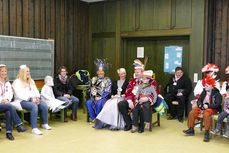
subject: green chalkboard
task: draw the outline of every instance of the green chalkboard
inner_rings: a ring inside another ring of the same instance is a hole
[[[7,65],[8,69],[8,75],[10,80],[14,80],[16,77],[20,65],[25,64],[29,66],[30,68],[31,74],[33,79],[35,80],[39,80],[44,79],[45,75],[49,75],[53,76],[54,72],[54,40],[38,39],[22,37],[17,37],[0,35],[0,64],[4,64]]]

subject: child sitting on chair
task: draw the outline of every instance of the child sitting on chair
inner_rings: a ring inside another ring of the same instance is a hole
[[[224,102],[224,110],[223,112],[219,114],[218,118],[218,122],[216,128],[212,131],[210,132],[213,134],[219,135],[221,131],[221,129],[223,122],[224,119],[227,118],[227,125],[226,130],[223,136],[223,137],[228,138],[229,138],[229,77],[228,80],[223,83],[221,91],[221,94],[225,97]],[[229,65],[225,70],[225,74],[229,75]]]
[[[54,86],[53,79],[51,76],[46,76],[44,80],[45,81],[45,85],[42,87],[41,94],[41,99],[45,102],[46,102],[50,110],[55,113],[56,112],[60,111],[60,110],[65,108],[69,106],[70,104],[70,103],[56,99],[53,92],[52,86]]]
[[[135,87],[135,88],[132,92],[136,97],[135,106],[132,112],[133,114],[133,123],[131,132],[133,133],[137,131],[137,128],[139,133],[140,133],[144,132],[144,123],[146,127],[145,128],[148,129],[150,128],[150,119],[152,114],[151,105],[153,105],[156,101],[157,97],[157,93],[155,87],[151,85],[150,79],[151,81],[153,73],[153,70],[143,71],[142,84],[139,85]],[[138,119],[140,119],[140,123],[138,123]]]

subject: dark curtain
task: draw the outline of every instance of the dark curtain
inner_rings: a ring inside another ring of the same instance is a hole
[[[220,69],[220,72],[221,80],[225,80],[226,78],[224,71],[227,65],[228,67],[229,63],[229,0],[206,0],[206,4],[205,23],[205,57],[205,64],[208,63],[214,63],[218,65]]]

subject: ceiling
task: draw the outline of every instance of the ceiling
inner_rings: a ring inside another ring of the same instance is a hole
[[[80,0],[82,1],[90,3],[102,1],[106,1],[104,0]]]

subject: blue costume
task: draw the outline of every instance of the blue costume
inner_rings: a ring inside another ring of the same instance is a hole
[[[92,79],[92,85],[90,93],[90,97],[86,102],[85,104],[87,108],[89,115],[91,119],[95,119],[98,114],[99,114],[103,107],[105,103],[109,98],[110,100],[111,92],[111,80],[107,77],[102,78],[94,77]],[[99,100],[95,100],[96,97],[100,97],[100,99]]]
[[[111,95],[111,88],[112,84],[110,79],[107,77],[103,77],[99,76],[97,77],[93,77],[91,81],[90,96],[90,97],[85,103],[87,109],[90,117],[93,121],[95,119],[102,109],[107,100],[110,99]],[[106,65],[106,61],[97,59],[97,60],[95,63],[98,69],[98,71],[100,70],[104,71]]]

